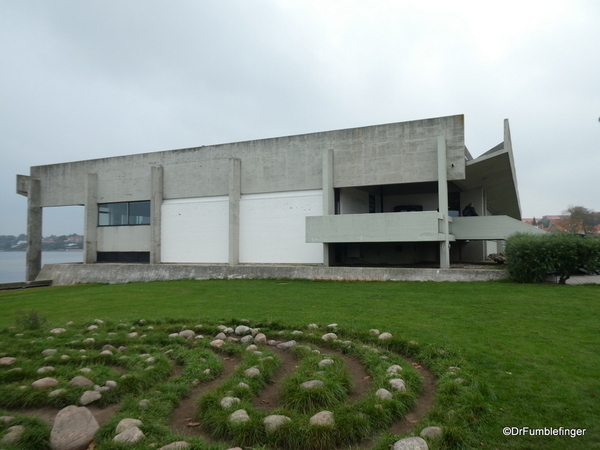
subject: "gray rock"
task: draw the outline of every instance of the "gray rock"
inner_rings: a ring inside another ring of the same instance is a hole
[[[132,338],[138,337],[140,335],[136,332],[132,332],[127,334],[127,337]],[[121,442],[123,441],[118,441]]]
[[[138,403],[138,407],[141,409],[144,409],[148,407],[150,405],[150,401],[147,399],[143,399]]]
[[[50,366],[46,366],[37,370],[36,373],[41,374],[48,372],[54,371],[54,367]]]
[[[379,340],[384,340],[391,339],[393,337],[391,333],[385,332],[386,333],[381,333],[378,337]]]
[[[56,386],[59,384],[57,380],[53,378],[47,377],[34,381],[31,385],[33,389],[42,389]]]
[[[263,421],[265,428],[267,432],[275,432],[278,428],[286,423],[291,421],[291,419],[284,415],[270,415],[265,417]]]
[[[250,327],[242,325],[241,325],[235,328],[235,334],[240,335],[244,335],[251,331]]]
[[[117,382],[112,380],[107,380],[105,384],[105,386],[111,389],[117,387]]]
[[[377,336],[381,333],[380,332],[378,329],[370,329],[369,332],[370,335]]]
[[[92,414],[87,408],[70,405],[58,412],[54,420],[54,424],[50,436],[50,446],[52,450],[86,450],[99,427],[98,423]]]
[[[395,442],[391,448],[391,450],[428,450],[428,446],[425,440],[419,437],[408,437]]]
[[[221,348],[224,346],[224,341],[221,339],[216,339],[211,342],[210,341],[210,346],[214,348],[220,349]]]
[[[293,347],[297,345],[297,344],[295,340],[291,340],[277,345],[277,348],[284,349],[288,349]]]
[[[401,391],[405,391],[406,389],[406,387],[404,381],[401,379],[392,379],[388,381],[390,385],[393,389]]]
[[[246,343],[253,342],[254,338],[252,335],[247,335],[243,337],[240,340],[241,343]]]
[[[109,344],[107,344],[102,347],[102,351],[108,350],[112,352],[116,351],[117,349],[113,346]]]
[[[267,343],[266,335],[262,333],[259,333],[255,335],[254,339],[254,343],[259,344],[263,344],[263,345]]]
[[[115,431],[116,435],[121,433],[127,429],[133,427],[139,427],[143,424],[141,420],[130,418],[125,418],[120,421],[117,425]]]
[[[0,365],[11,365],[15,363],[16,362],[16,358],[14,357],[2,357],[4,358],[0,358]]]
[[[216,339],[224,340],[227,339],[227,335],[223,332],[219,333],[215,336],[215,340]]]
[[[250,421],[250,419],[245,409],[241,409],[236,411],[229,416],[229,422],[234,423],[242,423]]]
[[[327,333],[323,335],[322,338],[323,341],[328,341],[332,340],[337,339],[337,335],[334,333]]]
[[[324,387],[324,382],[320,380],[309,380],[311,381],[307,381],[300,384],[300,387],[304,389],[311,389]]]
[[[7,430],[7,434],[4,435],[2,439],[0,439],[0,444],[16,444],[20,439],[25,429],[22,425],[16,425],[8,428]]]
[[[66,332],[66,329],[62,328],[55,328],[49,331],[51,332],[49,333],[54,334],[60,334]]]
[[[327,324],[327,328],[333,328],[338,327],[338,324],[337,323],[333,323],[328,325]]]
[[[249,385],[243,382],[239,382],[241,383],[238,383],[238,387],[245,389],[249,389]]]
[[[249,377],[250,378],[260,376],[260,371],[259,369],[255,367],[251,367],[251,368],[245,370],[244,372],[245,376]]]
[[[70,381],[69,386],[74,387],[90,387],[94,385],[93,381],[83,376],[76,376]]]
[[[92,331],[98,329],[98,326],[96,325],[91,325],[87,327],[87,330]]]
[[[100,356],[113,356],[113,355],[112,351],[108,350],[104,350],[99,353]]]
[[[164,446],[159,449],[160,450],[186,450],[190,448],[190,445],[185,441],[178,441]]]
[[[83,368],[78,371],[85,373],[89,373],[92,372],[92,369],[88,368]]]
[[[295,330],[291,332],[291,335],[297,336],[298,335],[302,335],[303,333],[303,332],[299,330]]]
[[[180,332],[179,331],[179,336],[180,336],[187,340],[193,340],[195,337],[195,332],[192,330],[184,330]]]
[[[307,326],[308,329],[318,329],[318,325],[314,323],[312,323]]]
[[[313,426],[333,427],[335,424],[334,416],[332,412],[328,411],[322,411],[312,416],[309,420],[309,424]]]
[[[229,397],[224,397],[220,402],[221,406],[226,409],[231,408],[231,407],[240,403],[240,399],[236,397],[231,397],[227,396]]]
[[[423,437],[433,440],[440,438],[443,434],[443,432],[442,428],[434,426],[430,426],[425,428],[421,431],[420,436]]]
[[[7,423],[14,419],[14,416],[0,416],[0,422]]]
[[[327,358],[322,360],[318,363],[318,366],[322,368],[323,367],[333,364],[335,362],[331,359]]]
[[[91,344],[95,342],[95,339],[93,338],[87,338],[82,341],[83,344]]]
[[[385,371],[389,374],[395,375],[396,374],[402,371],[403,369],[401,366],[397,365],[392,365]]]
[[[253,344],[249,345],[246,349],[246,351],[250,352],[251,351],[255,351],[259,348],[256,345]]]
[[[49,398],[53,398],[63,394],[67,392],[66,389],[58,389],[50,392],[48,395]]]
[[[102,396],[99,392],[93,391],[85,391],[82,395],[79,400],[79,403],[84,406],[94,402],[95,401],[99,400]]]
[[[141,430],[137,426],[133,426],[128,428],[124,431],[116,435],[113,439],[114,442],[129,444],[136,444],[143,440],[145,436]]]
[[[379,398],[383,400],[391,400],[393,397],[391,393],[387,390],[382,388],[376,391],[375,395]]]

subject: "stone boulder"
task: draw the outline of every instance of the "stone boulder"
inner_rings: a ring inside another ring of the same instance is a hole
[[[79,403],[83,406],[87,405],[94,402],[95,401],[99,400],[102,396],[100,392],[92,391],[85,391],[82,395],[79,400]]]
[[[57,380],[53,378],[47,377],[34,381],[31,385],[33,389],[42,389],[56,386],[59,384]]]
[[[379,398],[383,400],[391,400],[393,397],[391,393],[387,390],[382,388],[376,391],[375,395]]]
[[[430,426],[425,428],[421,431],[420,436],[426,438],[433,440],[440,438],[443,434],[443,432],[442,428],[435,426]]]
[[[0,358],[0,365],[11,365],[15,363],[16,362],[16,358],[14,357],[4,357]]]
[[[220,402],[221,406],[226,409],[231,408],[231,407],[240,403],[240,399],[236,397],[232,397],[228,396],[229,397],[224,397]]]
[[[91,387],[95,384],[91,380],[83,376],[76,376],[70,381],[69,386],[74,387]]]
[[[314,426],[333,427],[335,424],[334,416],[332,412],[328,411],[322,411],[312,416],[309,420],[309,425]]]
[[[393,337],[391,333],[387,332],[383,332],[385,333],[381,333],[378,337],[379,340],[387,340],[392,338]]]
[[[320,380],[312,380],[301,383],[300,386],[303,389],[311,389],[320,388],[324,387],[324,382]]]
[[[49,333],[54,334],[60,334],[66,332],[66,329],[62,328],[55,328],[49,331],[51,332]]]
[[[128,444],[136,444],[143,440],[145,436],[141,430],[137,426],[133,426],[128,428],[124,431],[116,435],[113,439],[114,442]]]
[[[405,391],[406,389],[406,387],[404,381],[401,379],[390,379],[389,382],[390,386],[395,390],[401,391]]]
[[[221,339],[216,339],[210,342],[210,344],[211,347],[218,349],[222,348],[224,344],[224,341]]]
[[[408,437],[395,442],[391,448],[391,450],[428,450],[428,446],[425,440],[419,437]]]
[[[126,430],[127,429],[133,427],[139,427],[143,424],[141,420],[130,418],[125,418],[120,421],[117,425],[115,431],[115,433],[119,434]]]
[[[259,369],[255,367],[250,367],[252,368],[247,369],[244,371],[244,375],[250,378],[260,376],[260,371]]]
[[[195,337],[195,332],[191,330],[184,330],[180,332],[179,331],[179,336],[182,337],[187,340],[193,340]]]
[[[270,415],[265,417],[263,421],[265,428],[267,432],[274,432],[280,427],[286,423],[291,421],[291,419],[284,415]]]
[[[323,335],[322,338],[323,341],[328,341],[337,339],[337,335],[334,333],[327,333]]]
[[[250,418],[247,413],[245,409],[241,409],[236,411],[229,416],[229,422],[234,423],[242,423],[249,422]]]
[[[99,427],[98,423],[92,414],[87,408],[70,405],[58,412],[54,420],[54,424],[50,436],[50,446],[52,450],[86,450]]]
[[[385,371],[389,374],[394,375],[402,371],[404,369],[399,365],[392,365]]]
[[[259,344],[263,344],[263,345],[267,343],[267,339],[265,334],[261,333],[259,333],[255,335],[254,339],[254,343]]]
[[[8,428],[6,433],[0,440],[0,444],[16,444],[20,439],[25,429],[22,425],[16,425]]]
[[[159,449],[160,450],[186,450],[190,448],[190,445],[185,441],[178,441],[164,446]]]

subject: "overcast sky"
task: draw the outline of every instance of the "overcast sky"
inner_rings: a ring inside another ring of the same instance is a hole
[[[322,131],[459,114],[465,114],[466,145],[475,157],[503,141],[503,118],[510,121],[523,218],[558,213],[574,204],[600,211],[600,2],[596,0],[495,1],[307,0],[105,0],[101,1],[61,0],[0,0],[0,235],[26,232],[26,198],[15,194],[15,175],[29,173],[30,166]],[[44,208],[44,235],[83,233],[83,207]]]

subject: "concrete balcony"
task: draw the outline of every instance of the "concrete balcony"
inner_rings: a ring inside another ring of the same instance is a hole
[[[546,234],[546,231],[537,228],[507,216],[500,215],[498,216],[455,217],[450,224],[450,233],[458,240],[504,240],[509,236],[517,232],[535,234]]]
[[[441,215],[436,211],[427,211],[423,212],[410,212],[388,213],[358,214],[315,216],[306,217],[306,243],[346,243],[369,242],[409,242],[444,241],[444,236],[440,232]]]

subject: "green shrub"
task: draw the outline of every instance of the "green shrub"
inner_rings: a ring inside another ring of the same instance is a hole
[[[591,271],[600,271],[600,238],[566,234],[538,236],[526,234],[516,234],[509,237],[506,242],[505,251],[507,258],[509,274],[514,281],[524,283],[542,282],[548,274],[554,274],[559,277],[559,283],[564,284],[569,277],[578,269],[582,268]]]

